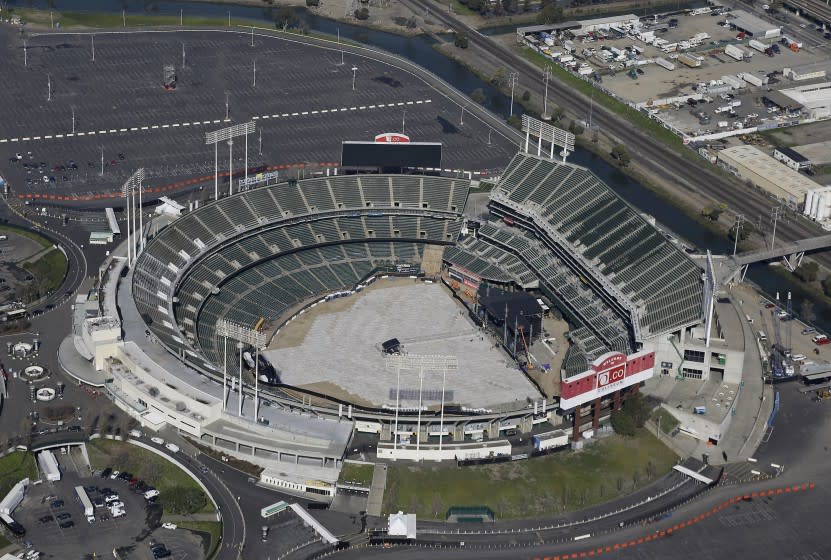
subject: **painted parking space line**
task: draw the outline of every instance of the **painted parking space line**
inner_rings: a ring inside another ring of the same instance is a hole
[[[194,126],[217,124],[231,120],[212,119],[214,120],[200,120],[171,123],[105,129],[74,133],[52,134],[34,136],[7,138],[0,138],[0,143],[30,142],[34,141],[80,137],[131,132],[146,131]],[[303,116],[326,115],[349,111],[362,111],[431,103],[431,98],[421,100],[413,100],[326,109],[312,109],[301,111],[252,116],[250,120],[261,120]]]

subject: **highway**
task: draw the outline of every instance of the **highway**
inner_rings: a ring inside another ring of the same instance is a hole
[[[744,214],[747,219],[753,221],[761,215],[764,224],[770,216],[772,207],[778,206],[778,202],[760,191],[746,187],[737,179],[723,175],[701,158],[698,166],[658,139],[645,133],[620,116],[596,102],[591,108],[593,124],[606,133],[616,138],[626,146],[633,160],[657,176],[669,187],[703,194],[715,203],[726,203],[732,212]],[[475,30],[448,12],[445,5],[429,0],[402,0],[416,13],[424,13],[428,10],[432,19],[440,21],[443,26],[467,33],[469,40],[469,49],[487,65],[495,68],[501,66],[519,73],[520,84],[542,98],[544,86],[541,69],[508,48]],[[591,99],[555,78],[549,81],[549,100],[575,115],[588,115],[590,110]],[[800,217],[794,216],[790,219],[780,220],[777,225],[776,238],[784,242],[820,235],[821,231],[819,227]],[[814,257],[824,265],[831,266],[831,254],[822,254]]]

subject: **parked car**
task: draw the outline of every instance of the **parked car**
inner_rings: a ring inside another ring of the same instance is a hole
[[[165,446],[168,450],[174,453],[178,452],[180,449],[178,446],[172,443],[167,443]]]
[[[64,507],[64,501],[60,499],[59,499],[52,501],[50,505],[51,508],[56,509]]]
[[[46,523],[54,521],[54,517],[51,515],[46,515],[39,518],[38,520],[41,524]]]
[[[60,527],[64,529],[66,529],[74,527],[74,521],[70,520],[69,520],[60,524]]]
[[[139,438],[143,436],[142,432],[136,429],[133,429],[129,431],[129,433],[130,437]]]
[[[71,518],[71,514],[67,513],[68,512],[64,512],[57,515],[56,514],[56,519],[62,521],[63,521],[67,520]]]
[[[166,522],[162,524],[162,526],[163,528],[171,530],[175,530],[177,527],[177,525],[173,523],[169,522]]]
[[[157,437],[153,436],[155,437],[151,437],[151,442],[158,445],[164,445],[165,442],[163,438]]]

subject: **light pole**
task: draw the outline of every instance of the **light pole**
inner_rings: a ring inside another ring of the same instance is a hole
[[[48,74],[47,75],[48,94],[47,101],[51,101],[51,76],[52,75]]]
[[[737,255],[736,254],[737,248],[737,243],[739,238],[739,234],[744,218],[743,213],[736,216],[735,233],[733,256]]]
[[[488,130],[488,146],[492,145],[491,144],[491,136],[492,130],[490,127]]]
[[[94,35],[95,34],[91,35],[91,46],[92,60],[94,63],[95,59],[95,52],[94,39]]]
[[[100,151],[101,171],[101,176],[103,176],[104,172],[104,149],[102,144],[100,147]]]
[[[126,27],[126,10],[122,9],[122,13],[123,27],[127,28]]]
[[[546,65],[544,71],[544,80],[545,84],[544,97],[544,104],[543,108],[542,119],[547,121],[551,119],[551,115],[548,111],[547,98],[548,100],[548,87],[551,71],[550,65]]]
[[[254,28],[252,25],[251,29],[250,40],[250,46],[253,47],[254,47]]]
[[[229,121],[229,92],[225,92],[225,109],[226,107],[225,121]]]
[[[262,155],[262,130],[260,127],[259,132],[259,146],[258,151],[259,155]]]
[[[464,115],[465,107],[464,105],[461,106],[460,125],[464,125],[463,120]]]
[[[358,69],[356,66],[353,66],[352,69],[353,73],[352,90],[355,91],[356,79],[356,73]]]
[[[254,59],[253,62],[253,82],[252,87],[256,87],[256,59]]]
[[[24,67],[26,67],[28,66],[27,55],[27,43],[24,39]]]
[[[238,342],[236,346],[238,350],[239,356],[239,386],[238,409],[238,416],[242,417],[243,399],[243,383],[242,372],[243,354],[243,350],[244,346],[242,342]]]
[[[181,43],[182,49],[182,64],[183,70],[186,66],[186,55],[184,42]]]
[[[402,127],[401,131],[402,135],[405,134],[405,126],[406,112],[406,108],[403,109],[402,120]]]
[[[337,36],[338,46],[340,50],[341,54],[341,60],[340,65],[344,65],[344,51],[342,45],[341,47],[339,28],[338,26],[337,32]]]
[[[518,72],[511,72],[509,75],[509,83],[511,88],[510,101],[510,107],[509,116],[513,115],[514,90],[518,80]]]
[[[232,26],[231,25],[231,12],[230,9],[227,13],[228,19],[228,27]]]
[[[180,9],[180,26],[184,25],[183,24],[183,9]]]
[[[74,106],[71,107],[72,115],[72,132],[74,135],[75,131],[75,124],[76,120],[75,119],[75,110]]]

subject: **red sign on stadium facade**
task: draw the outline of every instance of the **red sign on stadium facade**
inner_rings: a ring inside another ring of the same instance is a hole
[[[407,135],[400,133],[383,133],[375,136],[374,142],[379,143],[409,143],[411,139]]]
[[[566,410],[592,401],[615,391],[641,382],[651,377],[654,369],[655,353],[642,351],[628,356],[618,352],[611,352],[599,357],[592,363],[591,368],[582,373],[570,377],[561,381],[561,396],[560,407]]]

